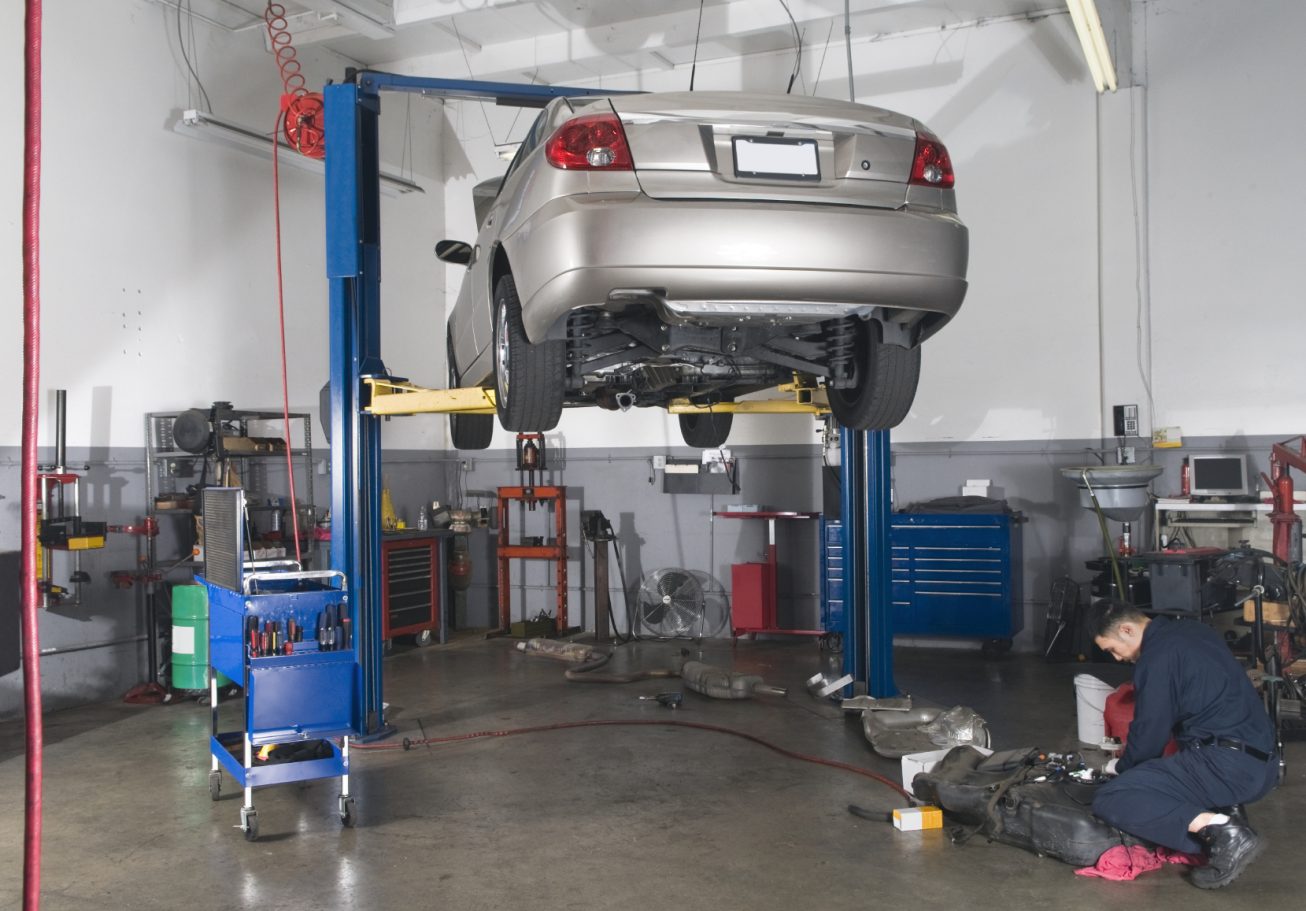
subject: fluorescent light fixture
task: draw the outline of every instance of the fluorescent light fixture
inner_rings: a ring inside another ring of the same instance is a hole
[[[1103,28],[1095,0],[1067,0],[1067,5],[1096,89],[1100,94],[1108,89],[1114,92],[1117,88],[1117,74],[1107,45]]]
[[[267,159],[271,157],[271,137],[267,134],[222,119],[203,111],[191,109],[183,111],[173,125],[173,130],[179,134],[241,150]],[[282,155],[279,163],[323,175],[325,167],[322,160],[310,158],[301,154],[278,137],[278,147]],[[393,196],[415,192],[424,193],[423,188],[415,182],[381,170],[380,175],[380,189],[383,194]]]

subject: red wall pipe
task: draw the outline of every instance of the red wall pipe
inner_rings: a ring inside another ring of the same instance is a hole
[[[39,270],[39,236],[41,140],[41,46],[42,0],[26,0],[23,234],[23,381],[21,513],[22,563],[23,669],[26,734],[26,778],[23,911],[35,911],[39,908],[42,812],[43,730],[39,638],[39,593],[36,567],[37,513],[37,454],[40,319]]]

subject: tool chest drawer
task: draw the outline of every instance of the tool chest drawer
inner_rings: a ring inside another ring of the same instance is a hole
[[[1019,514],[972,514],[899,513],[891,516],[892,603],[895,634],[1009,640],[1023,628],[1023,609],[1020,579],[1021,551]]]

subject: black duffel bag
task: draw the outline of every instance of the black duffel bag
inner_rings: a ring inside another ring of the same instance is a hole
[[[940,807],[950,821],[962,824],[953,834],[954,841],[963,842],[977,833],[992,841],[1019,847],[1081,867],[1094,865],[1102,853],[1115,846],[1143,843],[1093,817],[1091,806],[1098,783],[1084,783],[1066,777],[1060,764],[1049,765],[1041,751],[1034,749],[1008,750],[988,757],[969,746],[953,748],[933,770],[916,775],[912,787],[917,799]]]

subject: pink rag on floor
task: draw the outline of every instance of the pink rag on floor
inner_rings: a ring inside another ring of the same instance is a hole
[[[1166,863],[1199,866],[1205,863],[1204,855],[1179,852],[1164,847],[1150,848],[1139,845],[1130,846],[1118,845],[1104,852],[1094,866],[1076,869],[1076,875],[1096,877],[1116,881],[1130,881],[1144,873],[1159,869]]]

